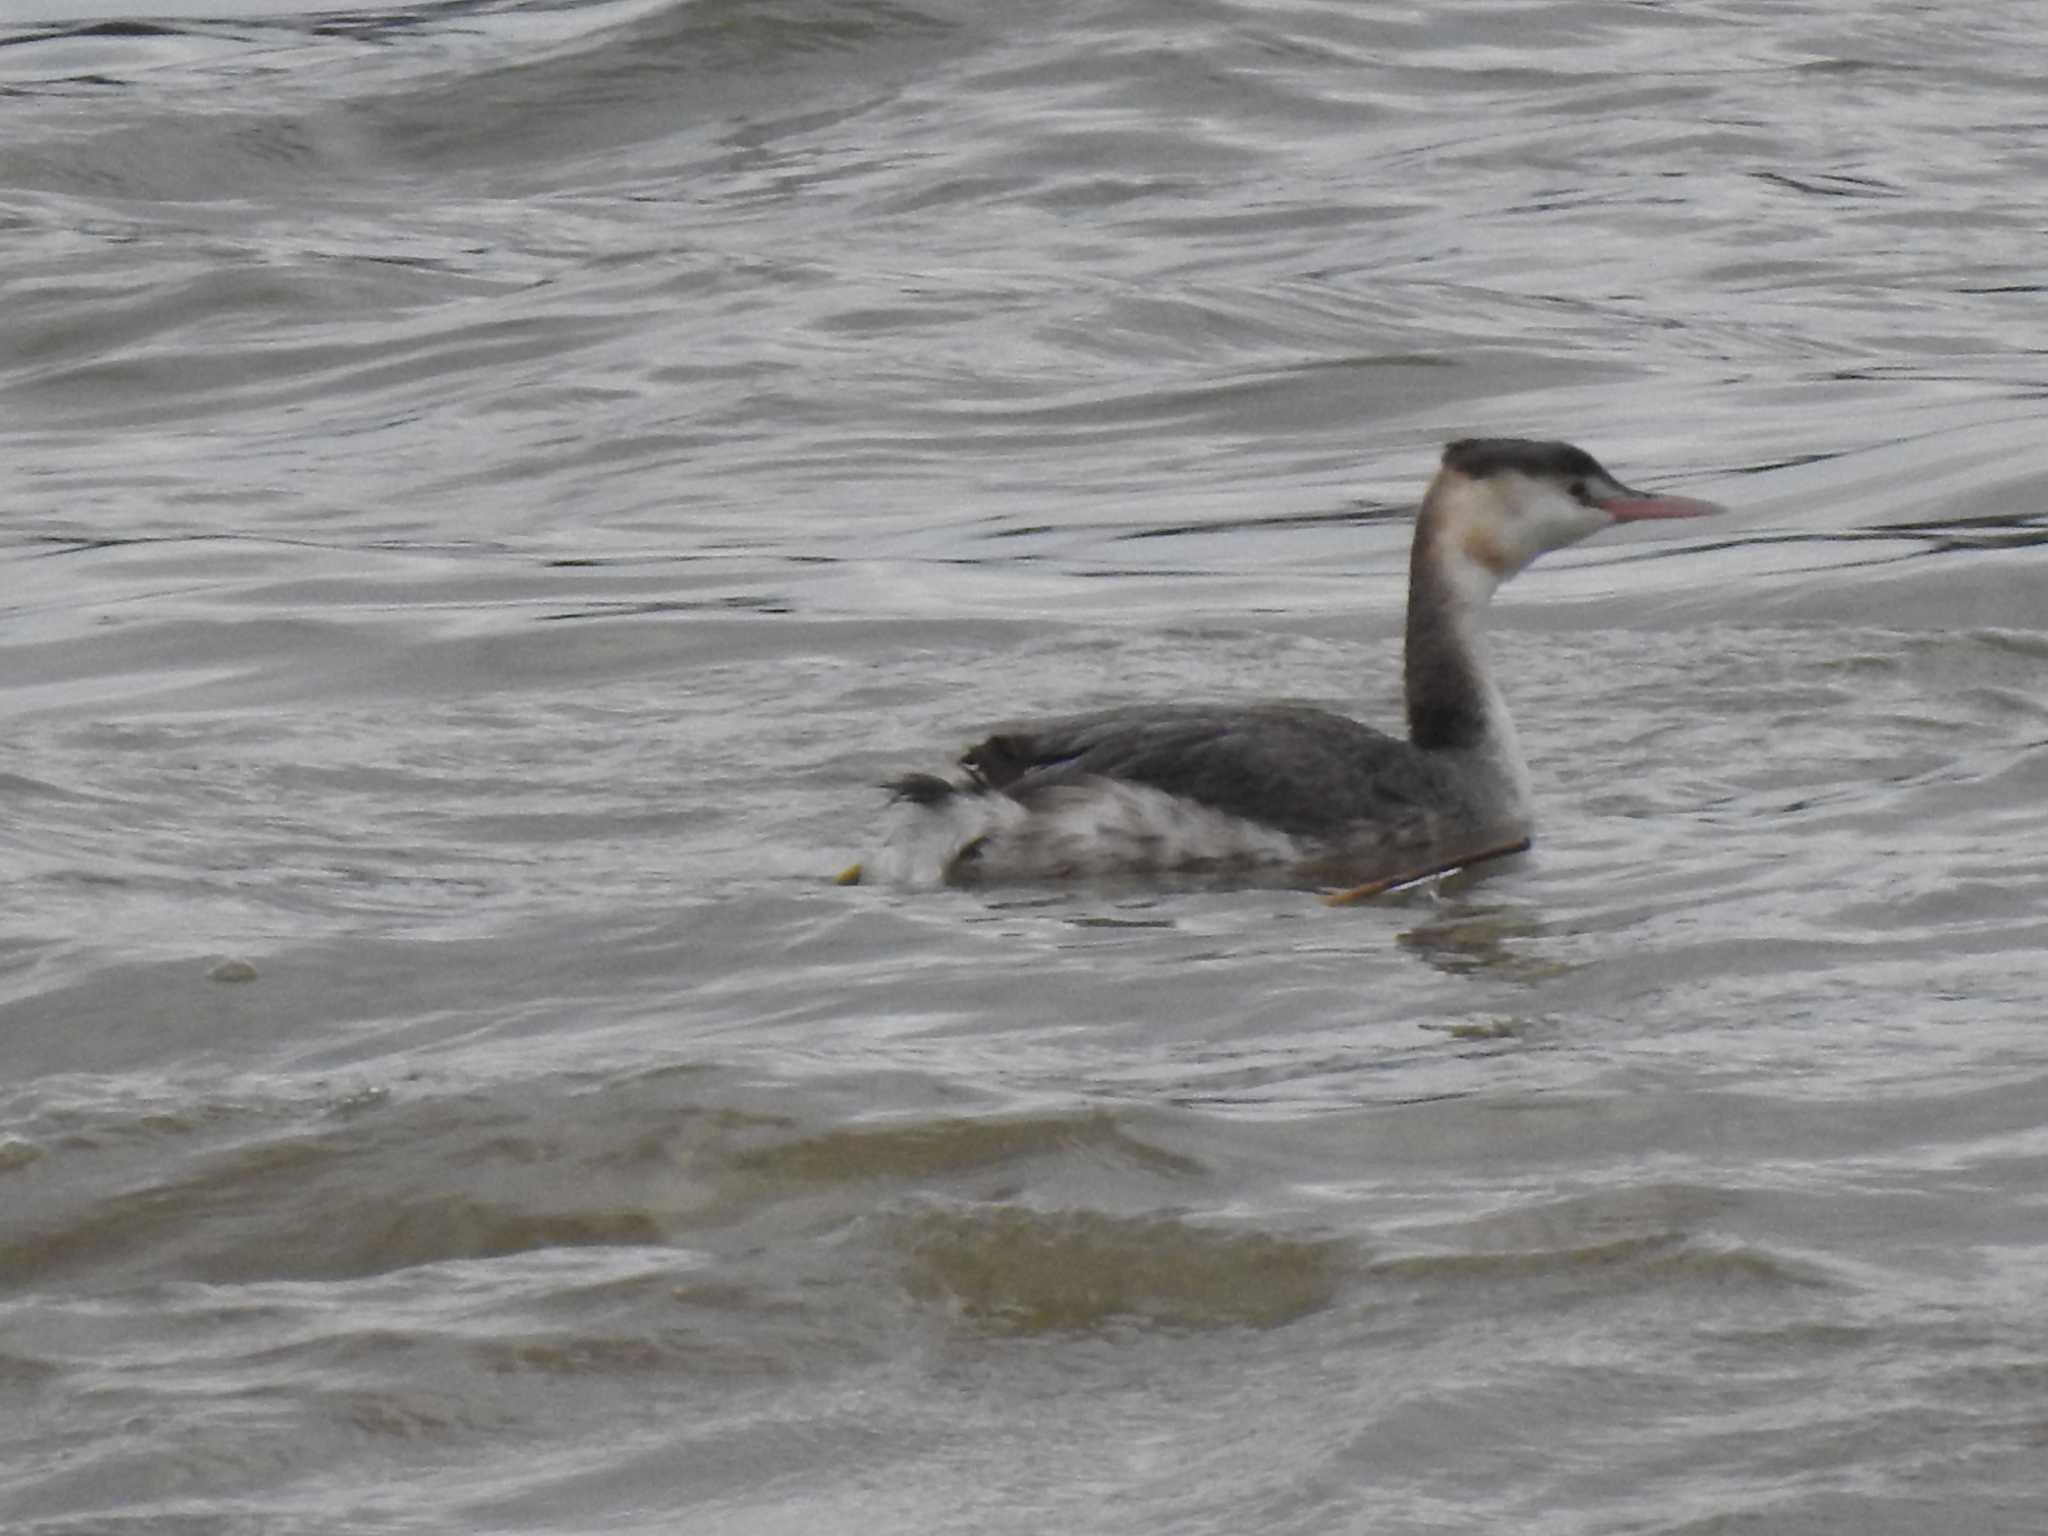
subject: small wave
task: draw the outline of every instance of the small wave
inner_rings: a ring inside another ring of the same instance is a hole
[[[1189,1330],[1279,1327],[1331,1305],[1352,1269],[1352,1249],[1345,1243],[1230,1230],[1165,1216],[1123,1216],[1087,1210],[1042,1211],[1008,1206],[931,1208],[894,1215],[883,1224],[889,1246],[901,1256],[903,1284],[914,1298],[945,1308],[981,1328],[1008,1335],[1092,1331],[1127,1324]]]

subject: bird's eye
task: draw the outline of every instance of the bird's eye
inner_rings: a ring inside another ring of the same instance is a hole
[[[1573,499],[1582,503],[1590,503],[1590,497],[1587,483],[1583,480],[1573,480],[1568,487],[1569,493]]]

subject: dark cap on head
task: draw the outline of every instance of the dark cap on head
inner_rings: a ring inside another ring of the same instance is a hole
[[[1509,438],[1473,438],[1454,441],[1445,446],[1443,466],[1474,478],[1485,478],[1505,472],[1518,472],[1527,476],[1566,479],[1585,476],[1611,477],[1589,453],[1567,442]]]

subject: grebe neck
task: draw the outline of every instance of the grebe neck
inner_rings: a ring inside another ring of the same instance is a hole
[[[1471,750],[1500,735],[1513,739],[1504,701],[1493,681],[1480,618],[1500,579],[1456,539],[1442,496],[1431,494],[1419,515],[1411,556],[1404,653],[1404,686],[1406,713],[1412,743],[1423,750]]]

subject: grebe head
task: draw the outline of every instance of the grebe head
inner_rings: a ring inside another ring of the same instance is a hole
[[[1706,515],[1723,510],[1716,504],[1688,497],[1650,494],[1622,485],[1586,451],[1565,442],[1496,438],[1450,442],[1422,509],[1418,543],[1450,568],[1457,585],[1480,597],[1520,571],[1545,552],[1570,545],[1616,522]]]

